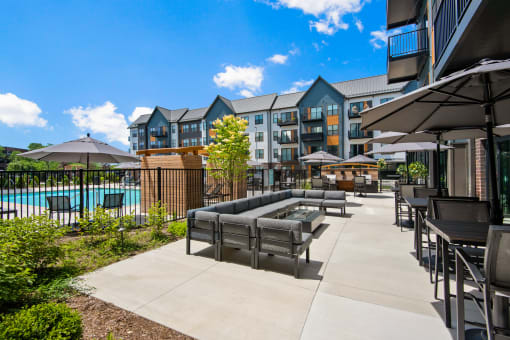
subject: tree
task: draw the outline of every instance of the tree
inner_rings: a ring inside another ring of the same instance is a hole
[[[231,195],[234,193],[234,184],[246,176],[246,171],[248,167],[247,162],[250,158],[249,152],[250,144],[249,139],[245,132],[248,122],[241,118],[231,115],[227,115],[221,120],[217,119],[213,124],[212,134],[215,141],[205,148],[209,155],[207,170],[214,170],[210,172],[214,178],[220,178],[226,181],[229,186]]]
[[[9,160],[9,163],[7,167],[7,171],[34,171],[53,170],[57,170],[59,166],[59,162],[49,161],[50,162],[33,160],[25,157],[17,156],[21,152],[16,151],[11,153]],[[29,151],[38,149],[46,147],[40,143],[30,143],[28,146]]]

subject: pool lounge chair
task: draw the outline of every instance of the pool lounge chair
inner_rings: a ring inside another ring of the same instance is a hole
[[[79,209],[71,206],[70,200],[69,196],[50,196],[46,198],[48,205],[48,210],[50,213],[50,218],[52,217],[53,213],[57,213],[57,219],[59,220],[60,213],[69,213],[69,220],[68,225],[71,225],[71,216],[72,212],[79,212]]]

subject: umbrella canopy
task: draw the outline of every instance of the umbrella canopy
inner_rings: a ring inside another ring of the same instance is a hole
[[[31,151],[19,154],[21,156],[37,160],[62,162],[85,163],[89,169],[89,162],[106,163],[138,162],[138,158],[124,151],[120,150],[101,141],[92,138],[87,133],[87,137]]]
[[[374,159],[363,155],[358,155],[349,159],[342,162],[341,162],[342,164],[347,163],[377,163],[377,160]]]
[[[401,143],[391,144],[385,145],[378,150],[380,151],[373,151],[366,153],[366,155],[379,154],[391,154],[401,152],[410,152],[431,151],[435,151],[437,146],[436,143],[428,142],[423,142],[419,143]],[[440,145],[440,150],[444,150],[453,149],[453,147],[448,146],[444,145]]]
[[[116,166],[115,165],[115,169],[139,169],[141,168],[141,164],[138,162],[124,162],[126,163],[122,163]]]
[[[423,131],[438,133],[443,131],[482,128],[486,129],[488,152],[489,176],[491,191],[492,223],[501,223],[503,217],[499,200],[496,172],[496,164],[493,134],[493,126],[510,124],[510,59],[504,60],[489,60],[485,59],[468,68],[452,74],[428,86],[421,88],[401,97],[363,112],[361,129],[405,132],[409,133]]]
[[[318,163],[323,162],[339,162],[342,160],[341,158],[326,152],[322,151],[318,151],[313,153],[299,158],[300,160],[305,161],[314,161]]]

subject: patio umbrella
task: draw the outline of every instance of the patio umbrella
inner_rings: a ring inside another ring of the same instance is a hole
[[[141,164],[138,162],[126,162],[115,166],[114,168],[117,169],[139,169],[141,168]]]
[[[19,154],[21,156],[37,160],[62,162],[85,163],[88,170],[90,162],[105,163],[139,162],[138,158],[124,151],[120,150],[101,141],[92,138],[87,133],[87,137],[31,151]]]
[[[497,182],[493,127],[510,123],[510,59],[498,61],[485,59],[470,67],[445,77],[434,83],[386,103],[367,110],[362,113],[362,129],[369,130],[394,131],[410,133],[424,131],[431,133],[437,133],[438,140],[442,131],[456,130],[485,129],[488,147],[489,173],[489,180],[491,188],[492,223],[502,223],[502,213],[499,200]]]
[[[342,164],[347,163],[377,163],[377,160],[374,159],[360,154],[349,159],[341,162]]]
[[[343,159],[339,157],[323,151],[318,151],[313,153],[299,158],[299,160],[306,161],[306,163],[319,163],[320,167],[320,176],[322,173],[322,164],[325,163],[339,162]]]

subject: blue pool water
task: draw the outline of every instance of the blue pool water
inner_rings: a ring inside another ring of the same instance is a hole
[[[71,206],[79,207],[80,203],[80,197],[79,190],[71,189],[72,190],[47,191],[43,191],[31,193],[23,193],[6,195],[5,192],[1,200],[4,202],[14,203],[39,207],[47,207],[47,203],[46,196],[69,196],[70,198]],[[124,193],[124,206],[134,205],[140,203],[140,189],[104,188],[96,188],[88,190],[88,196],[89,210],[93,210],[96,205],[103,203],[105,193]],[[84,201],[87,200],[87,192],[84,192]],[[83,206],[87,207],[86,201],[85,201]]]

